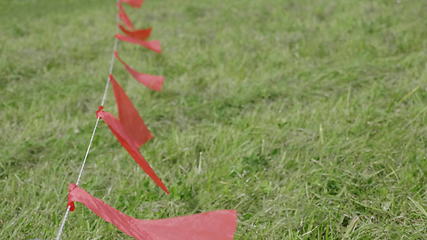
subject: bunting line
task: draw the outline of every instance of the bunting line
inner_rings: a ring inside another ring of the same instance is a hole
[[[116,37],[114,43],[113,47],[112,56],[110,61],[109,72],[105,86],[105,87],[101,102],[101,106],[104,106],[106,98],[108,94],[108,91],[110,83],[110,77],[109,77],[112,73],[114,67],[115,59],[114,53],[117,51],[119,42],[117,38]],[[92,146],[93,140],[96,133],[97,128],[99,124],[100,118],[98,115],[89,141],[89,143],[86,152],[84,156],[82,164],[80,168],[78,177],[76,183],[77,186],[80,182],[86,163],[90,150]],[[60,240],[61,238],[62,233],[70,211],[70,206],[67,206],[67,208],[59,228],[57,232],[56,240]],[[118,25],[120,19],[118,13],[116,16],[116,21]],[[120,0],[116,0],[116,1],[118,5]],[[118,30],[116,27],[116,32],[117,34]]]
[[[139,113],[126,93],[112,75],[116,59],[123,65],[128,73],[136,80],[152,90],[161,91],[165,77],[147,74],[136,71],[120,58],[117,51],[119,47],[119,41],[122,41],[142,46],[157,53],[161,52],[160,42],[156,40],[146,41],[151,34],[152,28],[140,29],[135,29],[122,4],[127,4],[133,8],[140,8],[145,0],[116,0],[116,28],[115,39],[106,82],[100,105],[96,114],[96,120],[79,172],[76,184],[69,184],[68,201],[67,208],[60,225],[55,239],[60,240],[70,212],[75,210],[74,201],[79,202],[107,222],[111,223],[124,233],[139,240],[218,240],[233,240],[237,225],[237,212],[233,210],[220,210],[184,216],[153,220],[136,219],[123,213],[91,195],[79,186],[100,120],[102,119],[122,146],[149,177],[153,180],[155,184],[168,194],[170,192],[139,151],[140,147],[153,137]],[[112,85],[118,112],[118,118],[103,110],[110,86]],[[124,35],[119,34],[120,29]]]

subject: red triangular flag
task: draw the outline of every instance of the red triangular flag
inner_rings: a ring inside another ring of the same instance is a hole
[[[123,64],[126,69],[135,79],[149,88],[156,91],[160,91],[162,88],[164,80],[164,77],[160,76],[156,76],[137,72],[137,71],[132,68],[128,65],[119,57],[118,52],[115,52],[115,57]]]
[[[120,2],[126,3],[135,8],[140,8],[142,6],[143,2],[143,0],[120,0]]]
[[[99,108],[101,109],[97,111],[97,117],[102,118],[117,139],[132,157],[135,161],[151,178],[159,187],[167,193],[169,193],[167,187],[163,184],[162,180],[158,177],[154,171],[138,150],[138,146],[136,145],[134,140],[132,140],[130,136],[127,135],[125,129],[120,121],[118,120],[111,114],[102,110],[102,107]]]
[[[142,41],[138,39],[119,34],[116,34],[115,37],[120,40],[123,41],[139,45],[156,52],[159,53],[161,53],[161,48],[160,43],[158,40],[146,41]]]
[[[129,37],[137,39],[143,41],[147,40],[151,34],[152,30],[152,28],[143,29],[137,30],[127,30],[124,26],[120,25],[119,26],[120,30]]]
[[[68,205],[73,208],[75,200],[83,204],[98,216],[111,223],[124,233],[139,240],[233,240],[237,225],[237,218],[235,210],[221,210],[186,216],[155,220],[143,220],[134,218],[127,215],[110,206],[99,199],[92,196],[84,190],[74,184],[70,184],[68,197],[69,201]]]
[[[132,22],[126,13],[124,8],[121,4],[121,2],[119,2],[117,3],[118,11],[118,15],[120,19],[128,28],[133,29],[134,29],[134,26]]]
[[[114,78],[113,75],[109,75],[112,84],[118,110],[119,120],[123,127],[126,133],[132,140],[137,147],[139,147],[148,141],[153,137],[151,133],[146,126],[143,120],[129,98],[121,87]]]

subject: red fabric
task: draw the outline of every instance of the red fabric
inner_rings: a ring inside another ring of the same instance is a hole
[[[161,48],[160,43],[158,40],[148,41],[142,41],[138,39],[131,37],[119,34],[116,34],[115,37],[120,40],[123,41],[139,45],[156,52],[159,53],[161,53]]]
[[[127,135],[122,123],[118,120],[111,114],[101,109],[97,111],[97,117],[102,118],[117,139],[132,157],[135,161],[151,178],[162,190],[169,194],[167,187],[163,184],[162,180],[158,177],[154,171],[138,150],[138,147],[132,139]]]
[[[162,88],[164,80],[164,77],[160,76],[156,76],[137,72],[137,71],[132,68],[123,61],[119,56],[117,52],[115,52],[115,57],[123,64],[126,69],[135,79],[149,88],[156,91],[160,91]]]
[[[76,201],[82,203],[94,213],[108,222],[113,224],[120,230],[126,234],[140,240],[232,240],[237,226],[237,218],[235,210],[221,210],[186,216],[155,220],[143,220],[134,218],[127,215],[108,205],[101,200],[92,196],[84,190],[74,184],[69,184],[69,197],[70,201]]]
[[[121,3],[122,2],[118,2],[117,4],[118,10],[118,14],[121,21],[130,29],[134,29],[134,26],[132,22],[126,13],[124,8]]]
[[[146,126],[143,120],[129,98],[121,87],[112,75],[110,75],[110,80],[112,84],[118,110],[119,120],[123,127],[123,128],[132,141],[138,148],[144,144],[148,141],[153,137],[151,133]]]
[[[120,0],[120,2],[126,3],[135,8],[140,8],[142,6],[143,2],[143,0]]]
[[[120,25],[119,26],[120,30],[129,37],[137,39],[143,41],[147,40],[150,36],[152,31],[152,28],[143,29],[137,30],[127,30],[124,26]]]

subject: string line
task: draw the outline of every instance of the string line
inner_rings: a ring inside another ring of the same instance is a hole
[[[76,185],[79,185],[86,163],[88,156],[90,152],[95,134],[99,124],[100,119],[101,118],[97,117],[89,142],[86,152],[84,156],[82,164],[76,181]],[[67,208],[59,228],[57,232],[56,240],[60,240],[61,238],[62,233],[70,211],[70,206],[67,206]],[[109,74],[107,75],[111,75],[113,71],[115,60],[115,58],[114,53],[117,51],[119,42],[117,38],[115,38],[109,69]],[[104,106],[108,92],[109,87],[110,83],[110,79],[108,76],[106,82],[105,87],[100,106]],[[118,25],[119,21],[119,17],[117,13],[116,15],[116,22]],[[116,33],[118,33],[118,29],[116,27]],[[119,1],[118,0],[115,2],[117,3]]]

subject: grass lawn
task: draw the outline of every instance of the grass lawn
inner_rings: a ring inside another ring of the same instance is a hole
[[[154,26],[153,39],[161,40],[165,53],[159,55],[126,43],[120,45],[121,56],[132,66],[144,72],[166,76],[165,90],[156,94],[131,79],[120,64],[115,66],[114,73],[156,137],[140,150],[170,189],[170,196],[162,193],[125,152],[103,122],[97,133],[81,184],[90,193],[127,214],[138,218],[153,219],[177,216],[218,209],[238,209],[239,223],[235,239],[427,239],[427,1],[417,0],[350,1],[268,0],[199,1],[193,0],[146,0],[142,9],[127,11],[138,27]],[[115,30],[114,1],[52,0],[9,0],[0,3],[0,239],[53,239],[65,211],[68,183],[75,181],[96,118],[95,113],[100,102],[108,69]],[[80,204],[76,204],[76,211],[71,214],[62,239],[130,239]],[[105,110],[115,112],[114,99],[110,91]]]

